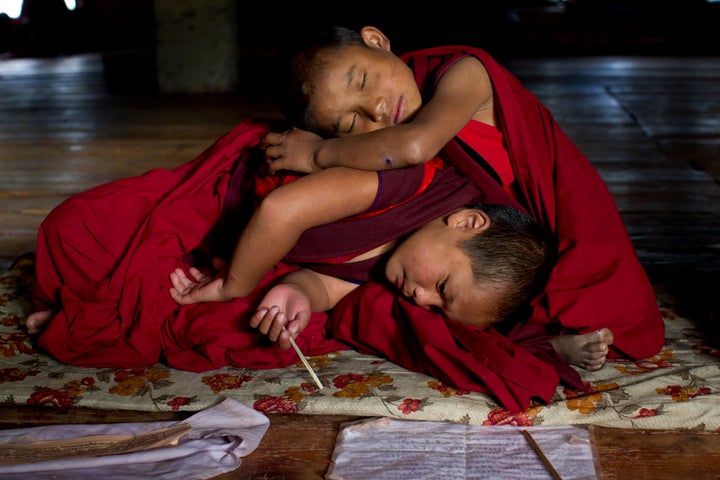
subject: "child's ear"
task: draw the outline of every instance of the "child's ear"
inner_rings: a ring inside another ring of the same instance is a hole
[[[450,214],[447,219],[447,224],[461,232],[473,232],[473,234],[482,232],[489,228],[491,221],[486,212],[472,208],[462,208]]]
[[[365,26],[359,31],[366,45],[370,47],[376,47],[381,48],[386,50],[390,50],[390,40],[377,28],[373,26]]]

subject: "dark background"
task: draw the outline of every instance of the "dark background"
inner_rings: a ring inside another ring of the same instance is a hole
[[[586,55],[720,55],[720,3],[711,3],[705,0],[639,0],[631,1],[609,0],[520,0],[464,2],[438,1],[430,8],[421,8],[422,2],[294,2],[286,4],[237,1],[237,40],[240,48],[239,69],[250,71],[268,61],[279,46],[290,41],[298,30],[330,24],[358,27],[369,24],[379,27],[390,37],[395,53],[417,48],[446,44],[463,44],[482,47],[501,61],[512,57]],[[153,0],[78,0],[78,9],[68,12],[62,0],[25,0],[21,19],[0,18],[0,58],[52,56],[86,52],[101,52],[106,62],[109,85],[124,85],[125,89],[152,90],[155,83],[152,77],[155,47],[155,26]],[[251,76],[241,76],[242,81],[251,82]],[[129,77],[118,81],[116,75]]]

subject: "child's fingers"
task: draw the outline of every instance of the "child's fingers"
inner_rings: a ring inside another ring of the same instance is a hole
[[[306,328],[309,323],[311,312],[310,310],[302,309],[296,314],[294,318],[289,319],[287,323],[286,328],[289,334],[294,338],[295,338]]]
[[[285,137],[290,130],[288,130],[281,132],[269,132],[264,135],[261,140],[261,145],[266,146],[278,145],[282,143]]]
[[[276,342],[281,334],[285,329],[286,321],[286,316],[285,312],[278,312],[273,319],[271,323],[270,328],[268,332],[268,336],[271,341]]]
[[[195,267],[190,267],[189,272],[192,278],[185,276],[189,283],[196,282],[200,283],[210,278],[210,277],[197,268]]]
[[[176,270],[175,272],[171,272],[170,276],[170,280],[173,288],[179,291],[183,291],[186,287],[184,286],[186,285],[183,279],[184,273],[180,273]]]
[[[172,286],[169,290],[169,293],[172,299],[178,303],[180,303],[180,299],[181,297],[178,293],[176,289],[173,287]]]
[[[278,337],[277,343],[280,348],[284,350],[291,348],[290,338],[291,336],[290,332],[287,331],[287,329],[283,329],[280,333]]]
[[[177,303],[181,305],[185,305],[192,302],[188,302],[186,296],[173,287],[169,289],[170,297]]]
[[[264,153],[266,163],[270,163],[274,160],[281,158],[283,153],[284,148],[280,145],[275,146],[270,146],[265,149],[265,155]]]
[[[276,342],[286,327],[287,319],[285,312],[280,311],[279,306],[274,306],[270,307],[260,307],[250,319],[250,326],[258,329],[261,333],[266,334],[271,341]]]
[[[253,327],[258,329],[262,334],[268,334],[275,318],[279,312],[279,307],[275,306],[269,307],[263,307],[258,309],[251,319],[250,324]]]
[[[262,148],[266,148],[275,144],[275,139],[277,135],[278,134],[273,132],[269,132],[267,133],[261,137],[260,143],[260,147]]]
[[[268,165],[269,171],[271,174],[275,174],[275,173],[284,169],[283,163],[281,159],[277,157],[277,159],[268,160]]]
[[[269,308],[263,307],[259,307],[251,317],[249,321],[249,325],[253,328],[257,328],[260,323],[266,314]]]

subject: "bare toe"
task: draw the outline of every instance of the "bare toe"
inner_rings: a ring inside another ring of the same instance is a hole
[[[614,341],[614,336],[611,331],[607,328],[602,328],[595,332],[598,338],[598,341],[602,342],[608,346],[612,345]]]
[[[591,371],[595,371],[600,369],[604,366],[610,346],[614,340],[612,332],[608,328],[603,328],[598,330],[584,334],[564,335],[558,337],[551,342],[559,354],[570,364]]]
[[[26,322],[26,327],[30,335],[36,335],[40,333],[45,327],[51,319],[53,315],[53,311],[47,310],[45,311],[38,311],[31,314],[27,317]]]

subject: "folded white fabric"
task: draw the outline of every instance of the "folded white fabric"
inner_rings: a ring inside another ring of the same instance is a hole
[[[229,398],[214,406],[199,412],[181,422],[143,422],[108,424],[96,424],[54,425],[6,430],[0,430],[0,459],[4,445],[22,443],[72,439],[96,435],[139,435],[181,423],[190,425],[190,430],[182,436],[177,444],[137,452],[99,456],[85,456],[47,461],[38,461],[29,457],[27,463],[0,465],[0,479],[66,480],[80,478],[101,478],[105,480],[176,480],[180,478],[185,480],[206,479],[231,471],[240,466],[242,458],[256,449],[269,426],[269,418],[236,400]]]

